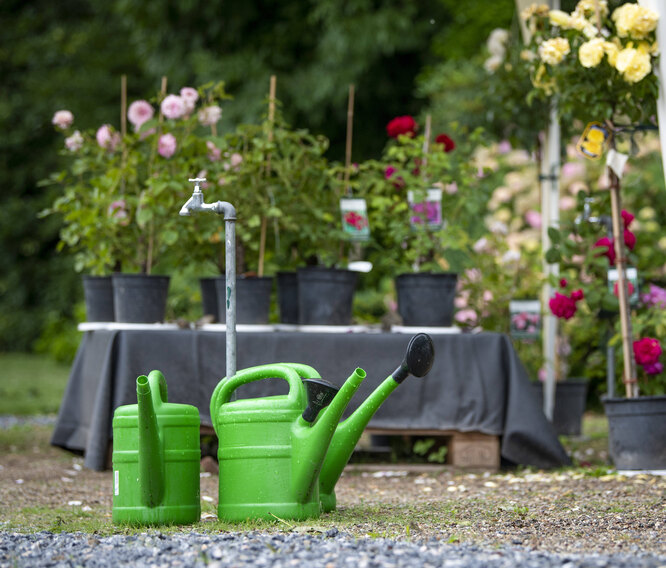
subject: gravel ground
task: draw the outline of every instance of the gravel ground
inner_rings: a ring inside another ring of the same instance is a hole
[[[289,534],[239,533],[212,535],[193,533],[169,535],[158,533],[98,538],[83,534],[62,534],[42,533],[32,534],[0,533],[0,561],[3,566],[65,567],[82,565],[93,567],[130,565],[137,567],[166,566],[170,567],[197,566],[212,568],[225,567],[328,567],[349,566],[361,568],[380,567],[445,567],[512,568],[518,566],[539,568],[560,567],[598,567],[655,568],[666,566],[666,558],[637,553],[631,555],[573,554],[561,555],[529,550],[523,547],[507,546],[489,549],[467,544],[454,545],[435,540],[410,542],[387,539],[358,538],[332,530],[322,536]]]
[[[629,477],[592,468],[555,471],[463,472],[440,466],[395,468],[384,465],[349,467],[337,485],[338,511],[304,523],[267,523],[260,531],[241,532],[235,526],[221,525],[215,515],[218,481],[216,474],[201,473],[202,521],[193,527],[174,530],[133,530],[111,525],[112,472],[93,472],[82,467],[82,459],[48,445],[49,427],[40,426],[33,446],[10,447],[0,452],[0,566],[307,566],[409,566],[494,567],[513,566],[666,567],[666,477],[642,474]],[[78,532],[88,522],[94,526],[86,534]]]

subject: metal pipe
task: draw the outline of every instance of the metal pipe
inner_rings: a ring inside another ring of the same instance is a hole
[[[203,178],[192,178],[188,180],[195,183],[194,191],[190,198],[182,207],[179,213],[182,216],[189,216],[193,213],[208,211],[224,216],[225,224],[225,271],[226,299],[225,303],[226,309],[226,376],[230,377],[236,374],[236,260],[235,256],[236,248],[235,226],[236,218],[236,211],[233,205],[227,202],[219,201],[209,204],[205,203],[204,196],[199,185],[207,180]]]

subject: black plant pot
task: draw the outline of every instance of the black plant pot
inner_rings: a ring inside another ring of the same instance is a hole
[[[351,270],[319,267],[308,267],[299,269],[297,273],[298,287],[298,305],[299,323],[303,325],[350,325],[352,321],[352,312],[353,298],[358,279],[358,273]]]
[[[398,307],[398,311],[405,326],[437,326],[450,327],[453,322],[455,296],[457,280],[457,273],[409,273],[397,276],[395,280]]]
[[[586,401],[588,384],[586,380],[582,379],[571,378],[564,381],[557,382],[555,390],[555,400],[552,423],[556,433],[559,435],[580,435],[582,431],[582,421],[586,406]],[[543,407],[543,383],[539,382],[533,382],[532,387],[538,398],[540,407]]]
[[[277,295],[280,318],[280,322],[287,324],[298,324],[299,320],[298,297],[298,277],[296,272],[289,272],[283,271],[277,273]]]
[[[603,400],[609,428],[609,450],[611,458],[617,469],[622,470],[634,470],[638,469],[661,470],[666,469],[666,396],[646,396],[634,398],[607,398]]]
[[[236,281],[236,323],[257,325],[269,323],[270,306],[273,277],[239,277]],[[227,291],[226,280],[223,276],[215,279],[218,307],[218,320],[226,323],[226,309]]]
[[[210,277],[206,278],[200,278],[200,287],[202,298],[202,310],[204,316],[213,316],[217,322],[218,318],[218,304],[216,284],[217,277]]]
[[[124,274],[120,273],[112,276],[114,299],[115,321],[129,323],[152,323],[163,322],[165,317],[167,297],[170,280],[169,276],[139,274]]]
[[[111,276],[94,276],[84,275],[82,278],[83,283],[86,312],[86,318],[88,322],[111,322],[115,321],[114,305],[114,296]]]

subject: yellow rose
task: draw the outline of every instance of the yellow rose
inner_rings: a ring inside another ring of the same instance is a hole
[[[557,38],[547,39],[539,47],[539,55],[542,61],[553,66],[559,64],[570,51],[570,46],[567,38]]]
[[[580,0],[577,4],[574,12],[578,13],[589,18],[591,17],[596,19],[597,6],[599,10],[601,18],[605,17],[608,13],[607,0]]]
[[[575,13],[571,16],[568,27],[570,29],[574,29],[583,33],[588,39],[596,36],[598,31],[596,27],[588,20],[580,14]]]
[[[534,16],[539,17],[543,17],[549,14],[549,8],[548,4],[539,4],[533,3],[528,7],[521,12],[521,18],[524,20],[528,20]]]
[[[549,19],[551,23],[560,27],[567,28],[569,27],[571,18],[570,15],[563,11],[559,10],[550,10],[549,14]]]
[[[617,56],[615,67],[622,75],[627,82],[636,83],[640,81],[651,72],[651,68],[650,54],[640,49],[636,49],[631,46],[620,51]]]
[[[623,37],[632,37],[638,39],[643,39],[651,32],[655,30],[658,22],[658,14],[654,11],[646,7],[631,3],[627,3],[617,8],[613,13],[611,17],[615,23],[618,36]]]
[[[604,55],[604,40],[601,38],[595,38],[580,45],[578,56],[579,54],[579,60],[582,66],[588,68],[597,67],[602,60]]]
[[[604,51],[608,59],[609,64],[615,67],[617,59],[619,52],[619,48],[617,44],[607,41],[603,41],[603,47]]]

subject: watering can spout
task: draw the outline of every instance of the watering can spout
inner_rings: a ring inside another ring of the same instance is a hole
[[[326,513],[335,509],[336,503],[334,488],[357,443],[369,421],[381,405],[396,388],[410,375],[421,377],[425,376],[430,370],[434,361],[434,347],[431,337],[423,332],[412,337],[408,345],[405,356],[400,364],[345,421],[339,424],[330,443],[320,474],[320,496],[323,509]]]
[[[341,417],[350,400],[359,387],[366,374],[363,369],[357,368],[347,380],[326,408],[320,412],[315,421],[311,423],[303,417],[299,417],[293,428],[293,465],[292,488],[299,502],[305,502],[313,491],[330,442],[335,432]]]
[[[164,495],[164,468],[162,447],[156,415],[156,405],[166,398],[166,382],[163,375],[158,371],[152,371],[148,376],[142,375],[137,378],[137,387],[139,446],[139,483],[143,504],[147,507],[154,507],[160,504]]]

